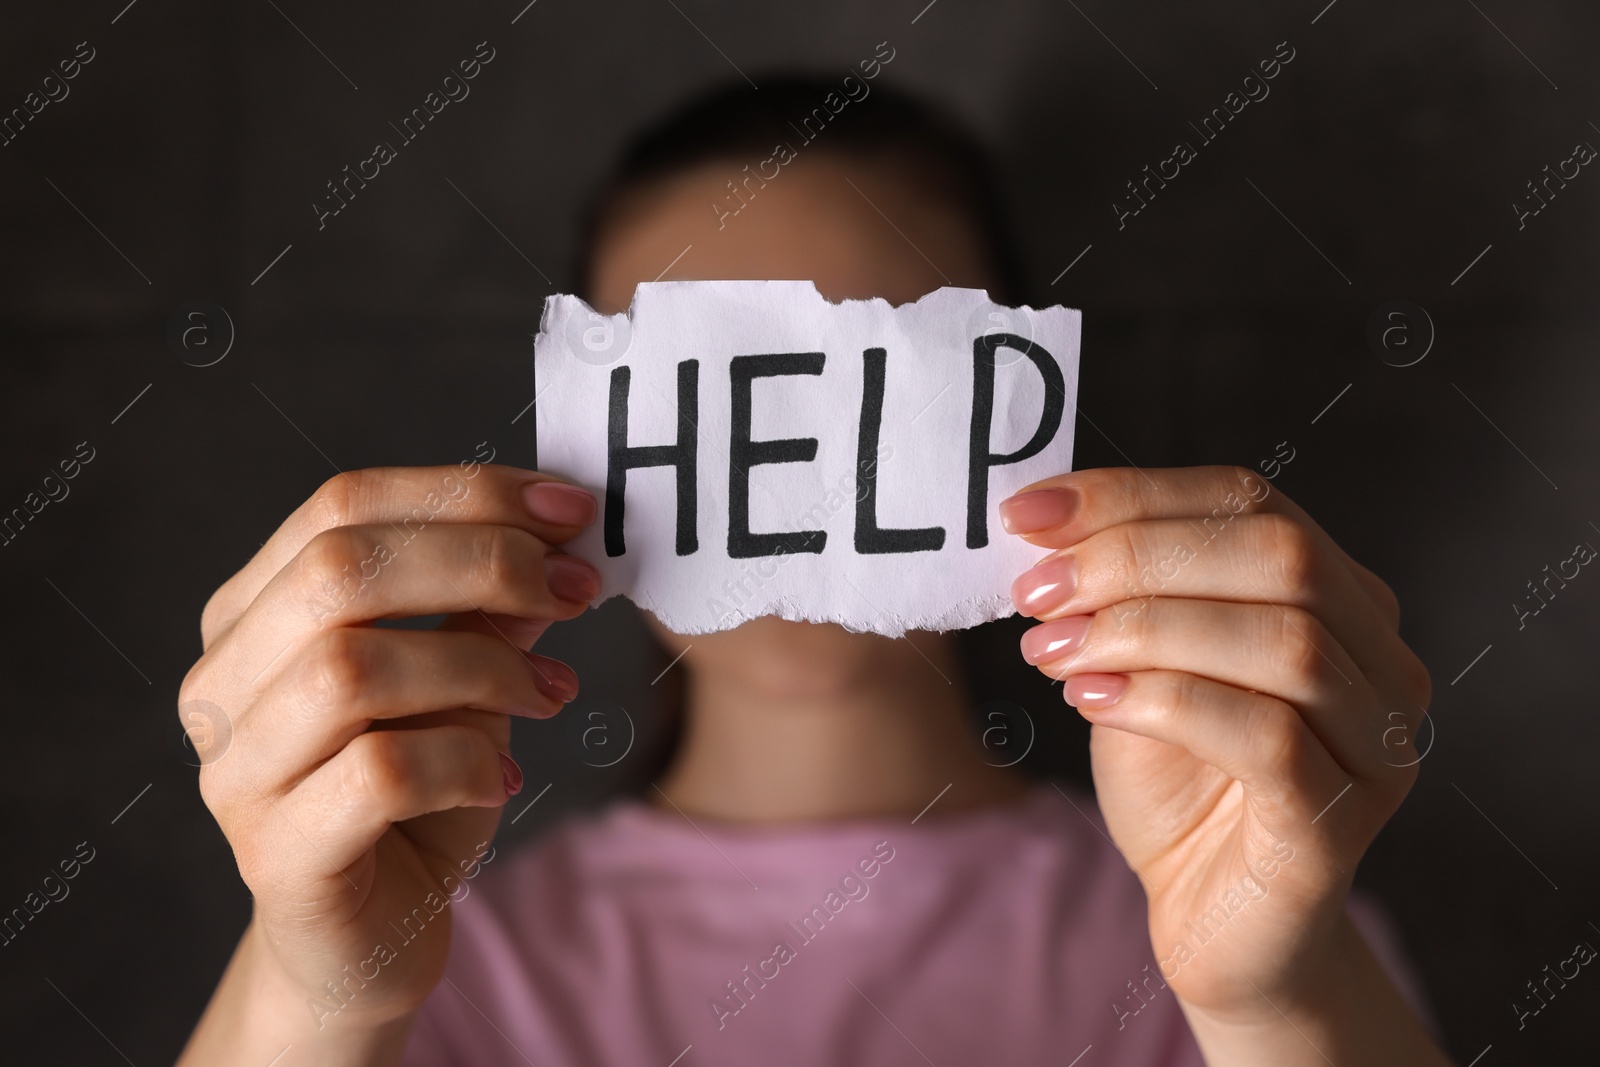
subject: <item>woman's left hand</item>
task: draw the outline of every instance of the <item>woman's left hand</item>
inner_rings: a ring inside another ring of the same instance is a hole
[[[1091,754],[1098,800],[1114,841],[1143,883],[1149,902],[1149,929],[1163,978],[1186,1005],[1216,1019],[1247,1022],[1316,996],[1318,961],[1340,957],[1353,930],[1343,912],[1355,865],[1416,779],[1418,755],[1412,743],[1430,697],[1429,673],[1398,635],[1398,601],[1383,581],[1348,557],[1305,513],[1254,472],[1233,466],[1160,470],[1100,469],[1075,472],[1033,484],[1000,505],[1007,530],[1053,552],[1016,580],[1012,593],[1021,612],[1042,621],[1022,639],[1023,656],[1049,676],[1064,680],[1064,698],[1092,723]]]

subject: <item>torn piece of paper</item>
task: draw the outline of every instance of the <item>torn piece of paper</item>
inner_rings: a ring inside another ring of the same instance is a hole
[[[880,299],[831,303],[808,281],[670,281],[638,285],[630,313],[603,317],[575,296],[547,297],[535,354],[538,467],[593,490],[602,503],[598,520],[564,548],[593,562],[602,574],[602,599],[624,594],[680,634],[722,630],[766,614],[900,637],[908,629],[954,630],[1012,614],[1009,583],[1046,553],[1001,529],[996,504],[1025,484],[1071,470],[1081,313],[1064,307],[1005,309],[977,289],[943,288],[897,308]]]

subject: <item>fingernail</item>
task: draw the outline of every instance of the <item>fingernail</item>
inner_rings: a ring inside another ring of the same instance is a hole
[[[500,752],[499,755],[502,766],[504,788],[508,798],[517,795],[522,790],[524,779],[523,774],[519,766],[511,756],[504,752]]]
[[[578,690],[578,679],[574,670],[564,662],[545,656],[529,653],[527,657],[536,674],[536,685],[543,694],[564,703],[570,702],[576,697]]]
[[[1056,488],[1021,493],[1002,500],[999,505],[1000,521],[1007,532],[1015,534],[1028,534],[1062,525],[1071,520],[1078,510],[1081,494],[1075,489]]]
[[[586,526],[594,520],[597,510],[595,497],[584,489],[560,482],[542,481],[525,486],[522,492],[525,507],[536,520],[556,525]]]
[[[1063,605],[1075,592],[1077,581],[1077,565],[1075,557],[1068,555],[1048,558],[1017,577],[1011,586],[1011,596],[1020,614],[1030,617],[1037,617]]]
[[[1119,674],[1083,674],[1068,678],[1064,685],[1064,698],[1068,704],[1081,709],[1097,710],[1112,706],[1123,696],[1128,684],[1128,676]]]
[[[587,602],[595,598],[600,588],[600,577],[594,567],[585,561],[573,556],[549,556],[545,561],[547,584],[552,594],[563,600]]]
[[[1060,658],[1066,654],[1075,650],[1083,643],[1092,621],[1090,616],[1070,616],[1065,618],[1041,624],[1028,630],[1021,639],[1021,649],[1023,657],[1028,663],[1036,665]]]

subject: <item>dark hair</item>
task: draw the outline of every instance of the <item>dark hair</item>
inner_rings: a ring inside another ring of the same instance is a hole
[[[815,132],[817,147],[811,150],[902,165],[907,177],[969,219],[987,259],[990,299],[1013,306],[1023,302],[1020,259],[1015,236],[988,147],[964,124],[939,105],[884,84],[872,83],[869,91],[834,111],[823,104],[830,94],[841,100],[842,79],[812,74],[777,73],[758,77],[759,90],[740,80],[719,85],[675,107],[641,129],[628,141],[609,175],[589,199],[581,215],[577,256],[572,266],[571,289],[588,300],[595,244],[628,196],[700,164],[724,160],[765,160],[779,144],[809,143],[796,125],[814,116],[827,124]],[[623,792],[642,794],[667,766],[681,741],[682,672],[674,672],[661,684],[661,729],[619,784]],[[957,641],[968,693],[976,666],[1000,661],[993,647],[1015,648],[1016,629],[991,625],[961,632]]]
[[[727,82],[682,103],[639,131],[626,145],[610,175],[585,205],[572,277],[574,290],[588,298],[595,243],[620,203],[631,193],[699,164],[724,159],[765,160],[780,146],[808,143],[797,124],[811,120],[818,151],[903,164],[907,176],[972,220],[989,262],[991,298],[1002,304],[1020,304],[1022,288],[1016,242],[988,149],[969,128],[940,106],[888,85],[854,80],[868,91],[858,96],[841,92],[842,79],[822,75],[784,73],[761,76],[758,90],[743,80]],[[843,103],[836,113],[823,104],[830,97]]]

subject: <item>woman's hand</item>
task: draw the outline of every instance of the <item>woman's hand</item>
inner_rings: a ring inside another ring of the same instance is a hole
[[[577,678],[566,664],[525,651],[552,621],[577,616],[600,589],[593,566],[555,550],[595,517],[593,496],[540,473],[465,462],[459,467],[377,469],[340,474],[323,485],[207,603],[201,621],[204,653],[182,682],[179,714],[210,725],[209,743],[199,742],[201,794],[229,841],[255,903],[252,925],[188,1052],[193,1061],[252,1062],[242,1052],[267,1030],[275,1030],[278,1048],[305,1032],[376,1030],[408,1016],[440,979],[449,946],[449,899],[460,899],[481,864],[507,798],[521,788],[521,774],[507,753],[511,715],[547,718],[576,695]],[[373,620],[447,614],[437,631],[376,628]],[[297,1015],[277,1020],[250,1019],[293,1001]],[[250,998],[264,988],[282,994],[272,1006]]]
[[[1098,800],[1113,839],[1147,890],[1152,944],[1164,978],[1190,1014],[1227,1026],[1270,1025],[1281,1012],[1314,1011],[1336,968],[1370,961],[1343,912],[1355,865],[1415,781],[1418,757],[1411,743],[1430,697],[1429,673],[1397,634],[1397,598],[1381,580],[1351,559],[1296,506],[1248,469],[1214,467],[1162,470],[1090,469],[1038,482],[1000,504],[1006,529],[1054,552],[1017,579],[1012,592],[1020,612],[1042,621],[1023,637],[1022,655],[1047,675],[1064,681],[1064,698],[1092,723],[1091,754]]]

